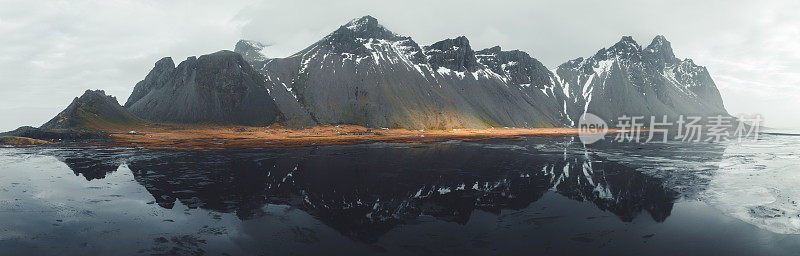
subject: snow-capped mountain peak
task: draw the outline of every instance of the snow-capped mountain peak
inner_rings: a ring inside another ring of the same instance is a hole
[[[644,54],[648,55],[649,59],[653,60],[657,62],[666,63],[673,63],[678,61],[674,54],[671,44],[664,36],[658,34],[653,40],[649,46],[644,49]]]
[[[368,39],[369,38],[391,40],[396,40],[403,37],[392,32],[379,23],[377,19],[368,15],[350,21],[332,33],[332,35],[340,34],[344,34],[358,38]]]
[[[474,52],[471,47],[468,39],[464,36],[459,36],[458,38],[446,39],[424,47],[424,51],[431,66],[435,69],[442,67],[459,72],[464,71],[474,72],[480,68]]]
[[[573,117],[589,111],[609,121],[624,114],[629,115],[653,116],[683,114],[712,115],[727,114],[716,86],[704,67],[695,65],[691,60],[681,61],[675,57],[671,44],[665,37],[658,35],[644,50],[631,36],[625,36],[611,47],[602,49],[594,56],[584,59],[579,58],[560,65],[557,71],[558,76],[564,80],[564,87],[569,89],[569,95],[576,100],[578,110],[571,110]]]
[[[496,46],[478,51],[476,51],[478,62],[486,66],[494,72],[507,78],[509,83],[526,87],[532,86],[539,89],[547,88],[552,86],[554,81],[550,79],[552,75],[548,69],[539,61],[531,57],[528,53],[518,50],[503,51],[500,46]]]
[[[612,59],[618,57],[625,59],[633,59],[637,60],[641,58],[641,54],[642,50],[641,46],[630,36],[623,36],[620,41],[616,43],[612,46],[608,48],[604,48],[599,51],[595,55],[595,59],[600,60]]]
[[[300,52],[297,54],[308,57],[320,54],[323,56],[333,54],[345,59],[359,60],[370,59],[375,62],[379,59],[392,59],[393,62],[407,60],[413,62],[424,61],[422,54],[422,50],[417,43],[413,41],[410,37],[399,35],[388,30],[382,25],[378,23],[378,20],[371,16],[366,16],[353,20],[341,26],[323,39]],[[398,52],[401,56],[386,56],[380,52],[384,53],[389,52],[393,55]]]

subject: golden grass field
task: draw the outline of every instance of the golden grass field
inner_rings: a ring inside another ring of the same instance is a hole
[[[501,128],[479,129],[423,130],[391,129],[379,129],[350,125],[342,125],[338,126],[326,125],[303,129],[290,129],[279,127],[222,126],[216,125],[159,125],[149,124],[125,130],[119,129],[105,131],[111,133],[111,140],[91,143],[98,146],[141,147],[155,149],[178,149],[201,150],[247,148],[266,148],[295,147],[319,145],[335,145],[380,142],[403,143],[416,143],[455,140],[477,140],[499,138],[530,137],[535,136],[560,136],[577,134],[577,128]]]
[[[47,141],[29,138],[24,137],[8,136],[9,137],[4,137],[0,138],[0,144],[4,144],[22,146],[29,146],[46,145],[55,144],[55,143]]]

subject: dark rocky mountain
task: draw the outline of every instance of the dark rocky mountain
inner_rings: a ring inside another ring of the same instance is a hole
[[[212,54],[189,58],[175,67],[171,58],[165,58],[157,62],[152,70],[142,82],[138,82],[124,107],[137,116],[148,120],[185,123],[209,123],[255,125],[268,125],[279,119],[281,116],[262,78],[241,55],[230,51],[220,51]]]
[[[142,120],[134,116],[119,104],[115,97],[106,95],[104,91],[100,90],[93,91],[88,89],[82,96],[76,97],[68,107],[52,119],[39,128],[43,130],[68,130],[97,129],[119,127],[140,124]]]
[[[421,48],[412,38],[395,34],[379,24],[375,18],[366,16],[347,23],[316,43],[290,57],[270,59],[263,57],[248,58],[252,65],[263,74],[279,107],[288,120],[295,120],[302,124],[354,124],[375,127],[426,129],[461,128],[486,128],[494,126],[511,126],[524,127],[570,125],[564,119],[562,113],[539,105],[518,86],[509,86],[505,78],[479,62],[466,37],[445,40]],[[235,51],[248,56],[255,51],[245,42],[239,42]]]
[[[607,120],[614,120],[624,114],[629,116],[694,115],[704,116],[717,115],[728,115],[725,109],[719,92],[705,67],[695,65],[691,59],[680,60],[675,57],[670,42],[663,36],[656,36],[650,45],[643,48],[629,36],[624,36],[619,42],[608,48],[603,48],[591,57],[574,59],[559,66],[557,70],[558,79],[563,85],[570,102],[569,112],[572,119],[576,119],[585,112],[593,113]]]
[[[475,51],[466,37],[447,39],[422,47],[411,38],[391,32],[371,16],[364,16],[340,27],[319,41],[291,56],[283,58],[268,58],[264,54],[268,46],[254,41],[243,40],[237,43],[234,52],[225,51],[186,60],[176,68],[170,57],[159,61],[145,79],[137,84],[125,107],[139,117],[150,120],[189,123],[228,123],[252,125],[266,125],[278,120],[292,126],[308,126],[320,124],[351,124],[375,127],[422,129],[565,126],[575,125],[581,113],[590,112],[610,121],[624,114],[631,116],[690,115],[727,115],[720,95],[706,68],[694,64],[691,59],[680,60],[675,57],[670,43],[662,36],[657,37],[644,49],[629,36],[610,47],[602,49],[593,56],[569,61],[559,66],[554,73],[526,52],[517,50],[505,51],[498,46]]]

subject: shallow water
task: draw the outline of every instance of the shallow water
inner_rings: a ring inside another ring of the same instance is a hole
[[[368,254],[391,255],[529,255],[533,254],[670,255],[790,255],[800,251],[800,189],[795,188],[799,181],[798,136],[763,135],[759,142],[625,144],[602,142],[586,148],[571,138],[538,138],[421,144],[378,144],[271,150],[235,150],[202,152],[117,149],[0,149],[0,249],[3,255],[109,255],[271,255]]]

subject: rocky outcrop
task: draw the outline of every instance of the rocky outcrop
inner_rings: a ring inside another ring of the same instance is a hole
[[[153,69],[144,80],[138,83],[125,107],[137,116],[148,120],[183,123],[206,123],[256,125],[268,125],[280,118],[280,114],[261,75],[256,72],[239,54],[229,51],[221,51],[212,54],[189,58],[176,67],[170,58],[165,58],[157,62]]]
[[[538,89],[545,89],[552,86],[554,83],[551,78],[552,74],[542,63],[532,57],[527,53],[519,50],[503,51],[499,45],[476,52],[477,57],[479,62],[485,65],[494,72],[508,78],[507,81],[510,84],[525,86],[532,86]]]
[[[55,117],[40,127],[42,130],[51,130],[62,129],[66,130],[73,129],[79,130],[83,129],[92,130],[96,130],[140,124],[142,120],[136,117],[129,112],[118,103],[115,97],[106,95],[104,91],[100,90],[93,91],[88,89],[82,96],[75,98],[69,106]]]
[[[468,39],[463,36],[452,39],[446,39],[424,47],[424,51],[431,66],[435,69],[442,67],[452,70],[462,72],[467,71],[472,72],[476,71],[480,68],[476,58],[475,53],[470,46]]]

